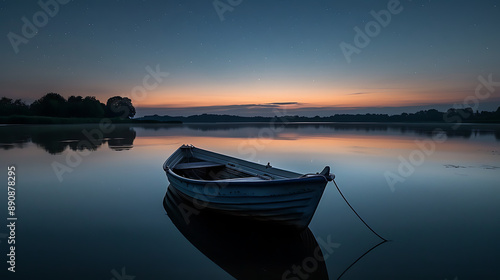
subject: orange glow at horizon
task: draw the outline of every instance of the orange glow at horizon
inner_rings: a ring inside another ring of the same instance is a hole
[[[172,108],[222,106],[232,105],[263,104],[279,102],[296,102],[300,104],[285,105],[289,108],[312,107],[340,107],[351,108],[374,107],[390,107],[435,104],[451,104],[461,99],[461,95],[448,90],[439,92],[392,89],[383,89],[371,90],[347,88],[336,88],[323,86],[314,88],[302,86],[293,87],[275,86],[252,86],[248,87],[236,86],[229,86],[199,87],[186,87],[164,88],[149,92],[144,100],[132,100],[136,107]]]

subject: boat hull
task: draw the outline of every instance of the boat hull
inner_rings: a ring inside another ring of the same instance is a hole
[[[212,182],[193,182],[189,180],[183,180],[166,172],[168,179],[172,186],[184,197],[202,208],[230,215],[244,217],[274,225],[287,226],[299,229],[306,228],[313,216],[328,181],[308,178],[293,180],[284,180],[268,182],[242,183]]]
[[[265,180],[261,178],[238,180],[215,180],[211,181],[188,178],[181,176],[175,172],[175,164],[171,164],[174,168],[168,168],[170,159],[163,166],[171,186],[184,198],[198,206],[194,212],[202,209],[261,222],[268,226],[276,226],[303,230],[308,226],[315,212],[328,181],[327,177],[320,175],[302,175],[278,169],[268,170],[268,174],[291,174],[295,178],[283,178],[272,180]],[[238,159],[239,166],[244,168],[247,163]],[[180,157],[174,153],[171,157],[178,162]],[[260,168],[253,163],[248,163],[253,169]],[[230,163],[234,158],[225,156]],[[222,156],[217,154],[218,160]],[[194,150],[195,155],[198,150]],[[207,151],[202,150],[205,154]]]

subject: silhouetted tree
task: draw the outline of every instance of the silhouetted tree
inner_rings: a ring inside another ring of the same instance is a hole
[[[70,96],[67,103],[68,113],[68,117],[81,117],[96,118],[100,118],[105,116],[105,105],[103,104],[93,96],[88,96],[84,98],[80,96]]]
[[[2,116],[17,115],[27,115],[30,113],[29,110],[29,106],[27,105],[19,99],[15,100],[6,97],[2,97],[0,100],[0,115]]]
[[[130,118],[134,117],[136,112],[136,111],[130,99],[125,97],[115,96],[108,99],[106,105],[106,113],[109,117]]]
[[[103,104],[93,96],[88,96],[83,99],[83,107],[85,114],[86,112],[85,116],[91,117],[100,118],[105,116],[105,105]]]
[[[83,106],[83,97],[81,96],[70,96],[67,101],[69,116],[74,117],[83,117],[85,116],[85,112]]]
[[[67,102],[65,98],[60,95],[56,93],[48,93],[41,98],[35,101],[31,104],[30,109],[35,115],[57,117],[67,117]]]

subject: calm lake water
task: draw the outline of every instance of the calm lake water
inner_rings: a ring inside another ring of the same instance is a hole
[[[288,279],[355,279],[500,279],[500,125],[463,125],[339,124],[296,124],[278,128],[265,124],[187,124],[183,125],[116,125],[112,128],[92,125],[0,126],[1,193],[2,223],[0,230],[1,279],[174,279],[247,279],[270,276]],[[328,184],[308,230],[300,235],[290,236],[251,230],[239,233],[232,223],[199,214],[189,226],[183,226],[174,204],[163,203],[169,184],[161,167],[166,158],[182,144],[192,144],[201,148],[302,173],[319,172],[328,164],[336,176],[336,181],[350,203],[373,229],[390,241],[370,250],[381,241],[361,223],[343,200],[332,183]],[[7,167],[12,165],[16,167],[15,227],[15,273],[7,271],[8,238]],[[321,257],[315,254],[319,245]]]

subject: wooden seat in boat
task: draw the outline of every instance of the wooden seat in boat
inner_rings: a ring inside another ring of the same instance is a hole
[[[175,168],[177,170],[187,170],[191,169],[208,168],[224,167],[225,165],[223,164],[205,161],[199,161],[201,162],[197,162],[181,163],[176,165]]]

